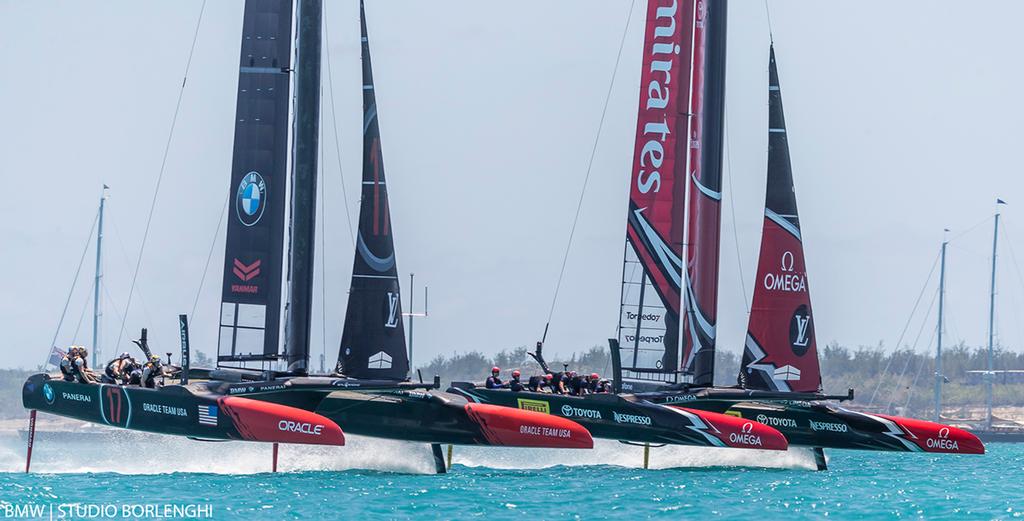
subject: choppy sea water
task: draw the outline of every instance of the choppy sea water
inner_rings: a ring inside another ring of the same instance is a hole
[[[271,450],[267,445],[240,443],[208,443],[122,432],[113,436],[78,440],[38,438],[32,474],[23,474],[24,442],[15,436],[0,437],[0,516],[26,516],[28,506],[42,507],[42,519],[57,518],[124,519],[123,515],[145,515],[144,505],[199,506],[193,513],[206,519],[565,519],[584,518],[679,519],[692,517],[794,519],[823,517],[860,520],[904,518],[943,519],[1010,519],[1024,516],[1024,445],[990,444],[984,456],[949,456],[828,450],[830,471],[815,472],[810,454],[800,448],[785,453],[682,447],[662,447],[651,450],[651,470],[642,470],[642,449],[601,440],[593,451],[558,451],[454,447],[454,466],[447,475],[435,475],[427,446],[349,436],[346,448],[281,447],[281,473],[269,474]]]

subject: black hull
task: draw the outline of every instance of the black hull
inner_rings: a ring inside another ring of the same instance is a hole
[[[737,418],[712,412],[703,414],[690,408],[670,407],[651,403],[631,395],[597,394],[574,396],[532,392],[512,392],[506,389],[486,389],[464,382],[455,382],[449,392],[457,393],[473,401],[506,407],[532,410],[571,419],[583,425],[594,437],[638,443],[690,445],[695,446],[755,448],[785,450],[786,442],[777,430],[760,425],[756,427],[760,436],[758,443],[744,444],[735,437],[729,437],[731,433],[750,433],[754,426]]]
[[[23,387],[23,404],[25,408],[99,424],[139,431],[209,440],[236,440],[337,445],[345,444],[341,428],[347,432],[369,436],[416,442],[563,448],[591,448],[594,441],[587,430],[571,421],[531,412],[470,403],[458,396],[410,389],[414,385],[392,382],[320,377],[304,377],[249,383],[206,381],[185,385],[167,385],[157,389],[100,384],[83,384],[52,379],[47,374],[31,376]]]
[[[642,393],[635,396],[651,403],[684,405],[690,408],[733,415],[769,425],[783,433],[792,445],[812,447],[884,451],[917,452],[951,452],[984,453],[983,445],[976,437],[964,430],[924,421],[858,412],[830,405],[820,400],[837,398],[807,393],[786,393],[728,388],[703,388],[690,391],[670,391]]]

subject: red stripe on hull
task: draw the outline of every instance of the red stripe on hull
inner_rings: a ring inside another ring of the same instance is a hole
[[[709,428],[704,431],[718,439],[728,447],[739,448],[773,450],[788,450],[788,441],[783,434],[774,428],[758,422],[734,416],[705,411],[674,406],[669,407],[690,413],[699,417]]]
[[[985,447],[979,438],[966,430],[923,420],[877,414],[875,415],[894,422],[909,435],[906,438],[926,452],[940,453],[985,454]]]
[[[556,416],[531,411],[478,403],[470,403],[465,405],[465,410],[470,419],[478,425],[489,444],[500,446],[558,448],[593,448],[593,439],[589,431],[579,424],[570,420]]]
[[[218,407],[230,417],[235,427],[245,440],[253,441],[341,446],[345,444],[345,437],[340,427],[330,419],[312,412],[279,404],[238,397],[229,396],[218,399]]]

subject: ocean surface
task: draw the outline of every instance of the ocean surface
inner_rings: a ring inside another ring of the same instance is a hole
[[[346,448],[281,447],[280,473],[270,474],[271,450],[267,445],[240,443],[207,443],[127,432],[99,435],[39,434],[31,474],[24,474],[24,442],[15,432],[0,436],[0,518],[84,519],[167,518],[238,519],[607,519],[676,519],[700,517],[762,519],[836,518],[841,519],[1011,519],[1024,517],[1024,445],[990,444],[984,456],[951,456],[828,450],[830,471],[815,472],[810,453],[800,448],[783,453],[667,446],[651,450],[651,469],[642,469],[642,449],[600,439],[592,451],[454,447],[454,466],[447,475],[432,475],[432,460],[427,446],[349,436]]]

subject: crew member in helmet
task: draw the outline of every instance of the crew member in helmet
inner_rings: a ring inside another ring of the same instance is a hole
[[[500,368],[496,366],[491,369],[491,376],[487,378],[486,383],[486,389],[494,389],[507,388],[508,386],[501,380],[500,376]]]
[[[144,387],[149,388],[156,388],[156,377],[162,376],[163,368],[160,357],[157,355],[151,355],[149,361],[144,366],[142,370],[141,380]]]
[[[72,370],[75,379],[78,383],[91,384],[96,383],[96,380],[89,369],[87,361],[88,355],[88,350],[84,347],[78,347],[77,355],[73,361]]]
[[[601,379],[597,393],[614,393],[614,387],[612,381],[608,379]]]
[[[576,371],[570,371],[569,378],[569,394],[575,396],[582,396],[586,390],[586,386],[582,375],[578,375]]]
[[[543,378],[542,389],[543,392],[552,393],[557,393],[557,389],[554,384],[554,375],[550,373],[546,373]]]
[[[594,372],[589,375],[588,382],[588,389],[589,393],[598,393],[600,386],[600,378],[598,373]]]
[[[127,382],[127,375],[124,370],[130,357],[129,352],[123,352],[116,358],[108,362],[104,370],[104,375],[102,378],[105,383],[121,384],[122,385]]]
[[[520,382],[521,372],[518,370],[513,370],[512,374],[512,378],[508,384],[511,391],[516,392],[522,392],[525,388],[521,381]]]
[[[74,361],[77,356],[78,346],[70,346],[66,354],[61,358],[59,366],[64,381],[70,382],[75,380],[73,368]]]

